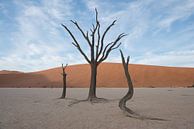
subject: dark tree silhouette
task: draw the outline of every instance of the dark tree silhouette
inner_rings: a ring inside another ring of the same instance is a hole
[[[122,111],[129,117],[143,120],[152,120],[163,121],[167,121],[166,119],[158,118],[151,117],[145,116],[143,116],[133,111],[127,107],[126,106],[126,102],[132,98],[134,93],[134,90],[132,80],[128,71],[128,67],[130,56],[127,57],[127,60],[125,60],[124,56],[121,50],[120,51],[121,57],[124,71],[126,79],[127,79],[128,88],[128,92],[127,93],[119,102],[119,106]]]
[[[65,67],[64,67],[62,63],[62,73],[61,73],[63,77],[63,90],[61,98],[64,99],[66,96],[66,78],[67,74],[66,74],[65,70],[68,65],[67,63]]]
[[[69,34],[71,37],[73,41],[72,43],[78,50],[85,59],[90,65],[91,69],[91,73],[90,86],[88,98],[89,101],[96,100],[97,100],[96,93],[96,85],[97,69],[100,63],[104,61],[108,57],[112,50],[117,49],[121,44],[121,42],[119,42],[126,34],[123,33],[119,34],[115,40],[109,43],[105,44],[105,39],[106,35],[111,28],[115,25],[116,21],[115,19],[107,28],[106,28],[102,34],[101,36],[100,31],[100,27],[101,27],[100,23],[98,19],[98,12],[96,8],[95,11],[95,26],[94,23],[92,29],[89,30],[91,31],[90,35],[88,31],[87,30],[86,34],[76,21],[71,20],[71,22],[75,25],[82,35],[86,41],[90,48],[90,57],[88,57],[81,47],[79,42],[77,40],[73,34],[67,26],[63,24],[62,25]]]
[[[120,51],[121,57],[124,71],[127,81],[128,87],[128,91],[126,95],[119,101],[119,105],[120,109],[128,113],[133,114],[135,113],[130,109],[127,107],[126,106],[126,102],[132,98],[133,96],[134,90],[132,81],[130,75],[128,71],[128,67],[130,56],[128,56],[126,62],[125,59],[121,50]]]

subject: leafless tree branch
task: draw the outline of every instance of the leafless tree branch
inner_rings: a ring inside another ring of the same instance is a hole
[[[84,32],[76,21],[70,20],[78,29],[82,34],[83,36],[86,40],[89,45],[90,47],[91,45],[91,43],[89,39],[88,32],[86,32],[86,35]]]
[[[61,24],[66,30],[70,35],[74,41],[76,43],[72,43],[80,52],[84,57],[87,61],[89,64],[90,62],[90,61],[86,55],[82,50],[79,44],[72,33],[65,25]]]
[[[111,51],[117,48],[121,45],[121,41],[118,45],[118,43],[125,35],[126,37],[126,34],[122,33],[119,35],[118,36],[114,42],[107,44],[104,50],[103,51],[102,57],[99,59],[98,64],[105,60],[107,58]]]

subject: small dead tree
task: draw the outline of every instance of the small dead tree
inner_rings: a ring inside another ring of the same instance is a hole
[[[92,29],[89,30],[91,31],[90,35],[88,31],[87,30],[86,34],[76,21],[71,20],[71,21],[76,27],[80,32],[86,41],[89,46],[90,50],[90,57],[85,54],[79,43],[73,34],[67,26],[63,24],[62,25],[69,34],[71,37],[73,41],[72,43],[78,50],[88,63],[90,64],[91,72],[90,86],[88,98],[87,100],[91,101],[94,100],[98,100],[98,98],[96,96],[96,85],[97,69],[100,63],[104,61],[108,57],[112,50],[117,49],[121,44],[121,42],[118,42],[127,34],[122,33],[118,35],[116,39],[109,43],[108,42],[105,46],[105,39],[106,35],[111,28],[115,25],[116,21],[115,19],[107,28],[106,28],[102,34],[101,36],[100,31],[100,29],[101,25],[98,19],[98,12],[96,8],[95,11],[95,26],[94,23]]]
[[[61,98],[64,99],[66,96],[66,78],[67,74],[66,74],[65,70],[68,65],[67,63],[65,67],[64,67],[62,63],[62,73],[61,73],[63,77],[63,90]]]

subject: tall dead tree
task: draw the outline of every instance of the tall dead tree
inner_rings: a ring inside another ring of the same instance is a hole
[[[84,52],[80,45],[80,44],[77,40],[74,35],[66,25],[62,24],[62,25],[69,34],[71,37],[73,41],[72,43],[78,50],[88,63],[90,64],[91,72],[90,86],[88,98],[89,101],[95,100],[97,99],[96,94],[96,85],[97,69],[100,63],[104,61],[108,57],[112,50],[117,49],[121,44],[121,42],[118,42],[127,34],[122,33],[118,35],[116,39],[109,43],[105,43],[105,38],[110,29],[115,25],[116,21],[115,19],[104,31],[101,36],[100,29],[101,25],[98,19],[98,12],[96,8],[95,11],[95,25],[94,23],[92,29],[90,29],[90,35],[88,31],[84,32],[83,30],[76,21],[71,20],[71,21],[76,27],[82,35],[86,41],[89,46],[90,50],[90,56],[87,56]]]
[[[66,96],[66,78],[67,74],[66,74],[65,70],[68,64],[66,64],[65,68],[62,63],[62,73],[61,73],[63,77],[63,90],[61,98],[65,98]]]

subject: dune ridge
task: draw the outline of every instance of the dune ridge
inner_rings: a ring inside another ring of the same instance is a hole
[[[186,87],[194,85],[194,68],[175,67],[155,66],[149,65],[145,65],[129,64],[129,70],[135,87]],[[35,87],[33,88],[42,87],[62,87],[62,83],[61,68],[57,67],[58,68],[54,68],[46,70],[35,72],[26,73],[18,72],[0,71],[0,87]],[[127,87],[127,83],[125,77],[123,73],[123,69],[122,64],[118,63],[101,63],[98,69],[97,83],[97,87],[106,87],[117,88]],[[82,64],[80,65],[74,65],[68,66],[66,70],[67,74],[67,87],[78,87],[80,88],[85,87],[89,87],[90,75],[90,66],[87,64]]]

